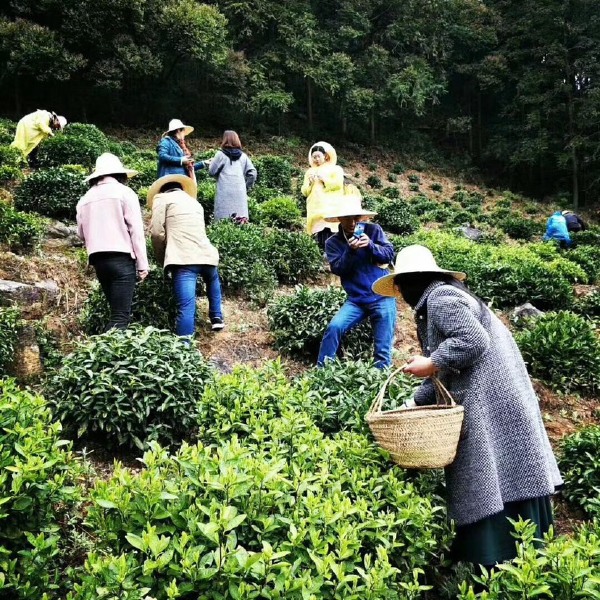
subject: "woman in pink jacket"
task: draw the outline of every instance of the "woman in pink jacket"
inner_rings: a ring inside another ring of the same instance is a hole
[[[113,328],[125,329],[129,323],[136,279],[136,275],[142,280],[148,275],[148,264],[142,216],[138,198],[134,191],[125,185],[127,179],[138,172],[124,168],[118,157],[109,153],[103,153],[96,161],[95,169],[86,180],[90,185],[90,189],[80,200],[77,205],[77,215],[78,235],[84,241],[89,258],[89,262],[94,268],[103,291],[110,305],[110,319],[105,330]]]

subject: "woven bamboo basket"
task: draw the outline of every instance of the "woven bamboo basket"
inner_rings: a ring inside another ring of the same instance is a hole
[[[441,468],[451,464],[456,455],[464,413],[463,407],[456,404],[448,391],[437,377],[431,377],[436,389],[436,405],[388,410],[383,410],[387,387],[402,369],[398,369],[392,373],[383,385],[366,415],[367,422],[378,444],[390,454],[395,463],[406,468]]]

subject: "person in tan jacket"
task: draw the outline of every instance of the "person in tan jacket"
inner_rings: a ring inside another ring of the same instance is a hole
[[[213,332],[223,330],[224,324],[221,302],[221,287],[217,268],[219,260],[218,250],[211,244],[206,234],[203,208],[196,198],[196,183],[189,177],[178,173],[161,177],[153,183],[148,192],[147,205],[152,210],[151,227],[151,238],[157,262],[172,274],[174,293],[178,309],[176,320],[176,333],[180,336],[193,336],[195,329],[196,295],[197,276],[201,276],[205,284],[209,305],[209,314]]]

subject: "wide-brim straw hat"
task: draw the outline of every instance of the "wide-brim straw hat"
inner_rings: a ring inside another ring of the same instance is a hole
[[[351,196],[344,196],[344,206],[341,208],[337,208],[334,212],[327,214],[323,217],[326,222],[337,222],[339,219],[344,217],[359,216],[371,217],[377,214],[376,212],[365,210],[362,208],[360,198]]]
[[[329,157],[328,164],[335,165],[337,164],[337,155],[336,151],[331,144],[321,141],[312,145],[309,151],[308,158],[308,162],[311,167],[315,166],[312,160],[312,154],[315,147],[321,147],[325,150],[325,154]]]
[[[182,184],[183,191],[193,198],[196,198],[197,192],[197,185],[195,181],[189,177],[181,174],[173,174],[169,175],[166,175],[153,182],[148,191],[146,205],[151,210],[155,196],[160,193],[161,188],[168,183],[175,182]]]
[[[169,123],[167,131],[163,132],[163,137],[167,135],[171,132],[175,131],[179,129],[184,129],[184,136],[188,135],[194,131],[194,127],[185,124],[179,119],[171,119]]]
[[[417,273],[438,273],[449,274],[461,281],[467,278],[466,273],[443,269],[438,266],[430,250],[424,246],[420,245],[411,245],[401,250],[397,256],[394,268],[394,272],[379,279],[372,284],[372,290],[379,295],[392,297],[401,295],[393,280],[396,276]]]
[[[136,175],[139,171],[125,168],[118,157],[111,153],[106,152],[100,155],[96,160],[94,171],[89,176],[85,178],[86,182],[99,177],[116,174],[125,174],[128,178]]]

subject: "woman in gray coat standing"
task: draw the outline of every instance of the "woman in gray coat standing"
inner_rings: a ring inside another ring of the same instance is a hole
[[[552,523],[552,509],[550,498],[562,481],[543,423],[537,398],[518,347],[509,331],[490,309],[461,282],[467,275],[439,268],[428,248],[414,245],[403,249],[398,255],[394,273],[373,283],[373,291],[386,296],[401,296],[415,311],[417,330],[423,353],[408,362],[405,371],[419,377],[428,378],[436,374],[450,391],[457,403],[464,405],[463,429],[455,461],[446,470],[449,517],[455,521],[457,531],[452,552],[455,559],[488,566],[516,557],[515,539],[511,536],[512,527],[508,519],[529,519],[537,525],[537,537],[542,537]],[[418,406],[435,403],[434,385],[427,378],[415,395],[414,401]]]
[[[247,193],[255,183],[257,176],[257,171],[248,156],[243,152],[239,136],[235,131],[226,130],[223,135],[221,148],[212,160],[209,169],[209,174],[216,178],[216,192],[214,208],[214,219],[219,220],[234,217],[248,219],[248,200]]]

